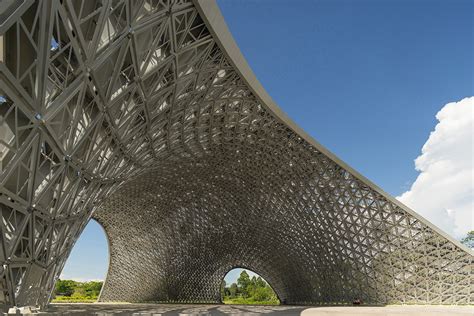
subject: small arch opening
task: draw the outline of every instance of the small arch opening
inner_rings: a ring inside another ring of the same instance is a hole
[[[65,303],[73,302],[76,303],[92,303],[98,300],[107,273],[109,262],[109,248],[107,236],[102,226],[95,220],[91,219],[85,227],[73,248],[67,260],[59,278],[56,283],[52,295],[52,302]]]
[[[276,293],[269,283],[262,277],[258,274],[248,269],[238,268],[234,268],[227,273],[222,281],[220,290],[222,303],[233,305],[243,304],[256,305],[280,305],[281,303]]]

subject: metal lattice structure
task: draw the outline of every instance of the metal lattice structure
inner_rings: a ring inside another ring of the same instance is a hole
[[[15,305],[45,305],[73,245],[92,215],[104,226],[110,243],[110,266],[101,301],[220,302],[219,286],[228,269],[246,267],[262,275],[273,287],[281,300],[287,304],[350,302],[355,296],[369,302],[472,304],[474,300],[473,253],[371,183],[305,134],[281,112],[257,81],[236,46],[214,1],[146,0],[88,0],[8,1],[0,3],[0,217],[0,302],[5,307]]]

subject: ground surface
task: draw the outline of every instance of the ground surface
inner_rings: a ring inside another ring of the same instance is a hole
[[[271,315],[334,316],[360,316],[364,315],[373,316],[468,316],[474,316],[474,306],[469,307],[465,306],[396,306],[374,307],[356,306],[358,307],[326,307],[280,306],[261,306],[239,305],[185,305],[157,304],[109,304],[96,303],[92,304],[52,304],[41,314],[46,315],[97,315],[106,316],[111,315],[115,316],[122,315],[159,316],[157,315],[170,316],[203,315]]]

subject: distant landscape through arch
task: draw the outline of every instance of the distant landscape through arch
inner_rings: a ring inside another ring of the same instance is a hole
[[[248,269],[236,268],[232,268],[226,275],[223,280],[221,287],[221,301],[225,304],[250,304],[273,305],[277,305],[281,304],[277,294],[268,282],[258,274]]]
[[[109,249],[107,236],[102,226],[95,220],[91,219],[86,226],[73,248],[66,262],[63,270],[53,292],[52,299],[57,302],[95,302],[98,300],[102,286],[105,280],[109,263]]]

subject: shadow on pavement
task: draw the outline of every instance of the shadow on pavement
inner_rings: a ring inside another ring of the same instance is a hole
[[[39,314],[48,315],[95,315],[106,316],[111,315],[115,316],[122,315],[146,316],[151,315],[156,316],[160,315],[167,316],[208,315],[247,315],[251,316],[256,315],[300,315],[303,310],[308,307],[286,306],[258,306],[236,305],[178,305],[156,304],[70,304],[60,303],[62,304],[50,304],[45,311]]]
[[[212,305],[156,304],[108,304],[104,303],[82,304],[50,304],[45,311],[38,314],[43,315],[96,315],[105,316],[112,315],[157,316],[161,315],[165,316],[216,315],[240,315],[251,316],[255,315],[316,316],[385,316],[389,315],[406,316],[474,316],[474,306],[442,306],[436,305],[394,306],[331,306],[322,307],[300,306],[262,306],[240,305]]]

